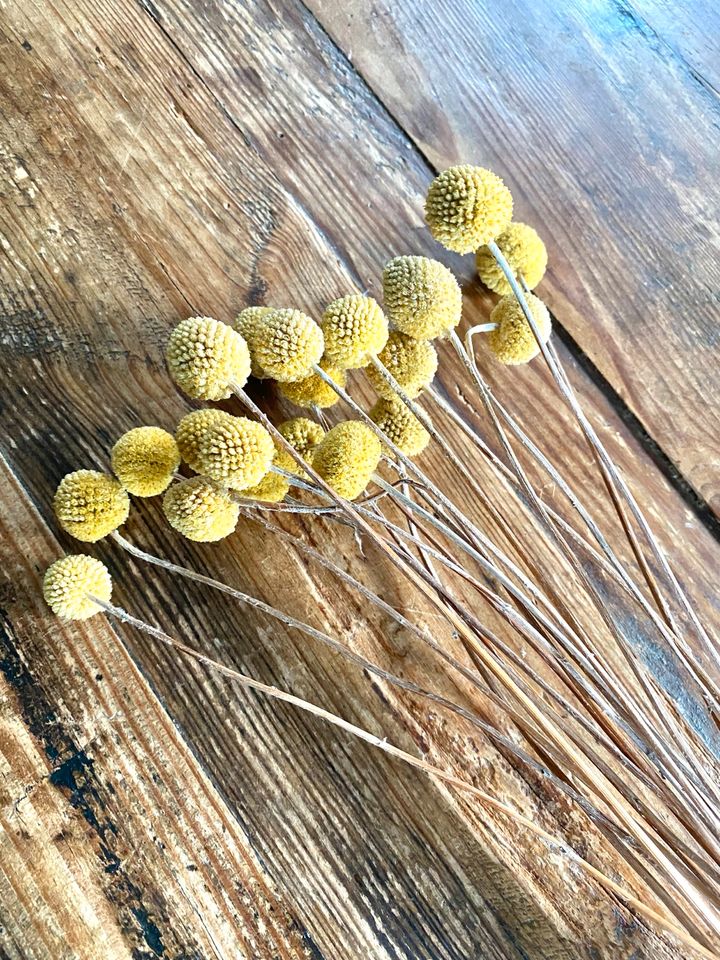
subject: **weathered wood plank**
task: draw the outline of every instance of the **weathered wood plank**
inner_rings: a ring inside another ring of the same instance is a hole
[[[549,247],[549,271],[540,291],[583,350],[703,499],[720,513],[718,434],[718,314],[720,218],[716,186],[720,169],[717,146],[720,117],[717,77],[717,9],[708,5],[598,3],[474,2],[470,0],[445,0],[430,4],[310,0],[308,5],[425,156],[437,169],[462,161],[487,165],[506,178],[516,197],[516,217],[537,226]]]
[[[132,4],[10,6],[3,48],[11,65],[2,80],[7,201],[0,212],[4,349],[13,362],[3,390],[9,459],[25,493],[51,525],[49,504],[54,484],[67,469],[104,461],[109,444],[123,429],[147,420],[171,426],[186,406],[168,385],[161,354],[167,332],[177,317],[198,309],[228,319],[247,299],[297,303],[313,311],[354,285],[375,289],[384,258],[405,249],[432,250],[418,217],[427,168],[301,9],[215,5],[202,11],[177,3],[150,14]],[[163,651],[128,633],[128,643],[227,802],[261,867],[307,935],[306,950],[326,957],[629,957],[641,949],[654,956],[677,956],[642,926],[629,926],[616,904],[517,832],[313,722],[238,692],[216,678],[183,669]],[[609,856],[599,838],[544,785],[532,782],[475,733],[378,684],[371,685],[338,658],[232,604],[131,565],[105,544],[97,552],[111,564],[122,603],[229,662],[317,701],[483,782],[602,860]],[[138,508],[128,528],[132,538],[211,571],[336,634],[382,664],[469,702],[470,694],[335,582],[319,578],[248,523],[231,541],[213,548],[191,547],[168,535],[156,504]],[[664,539],[708,620],[714,615],[705,573],[716,555],[712,540],[660,477],[580,370],[572,375],[597,418],[606,419],[620,462],[668,531]],[[37,609],[24,620],[13,606],[9,618],[32,673],[76,714],[98,722],[93,673],[61,672],[37,641],[52,621]],[[306,535],[404,608],[415,609],[418,601],[378,563],[354,559],[351,540],[324,523],[302,525]],[[582,484],[587,476],[565,417],[548,415],[542,422],[547,447]],[[532,368],[514,380],[490,370],[502,395],[534,392],[536,406],[552,411],[552,392],[541,369]],[[27,593],[37,599],[37,573],[58,551],[46,533],[38,539]],[[442,379],[455,404],[468,389],[445,354]],[[153,735],[157,721],[143,703],[127,711]],[[468,287],[468,316],[480,316],[487,305],[477,290]],[[269,938],[253,945],[253,956],[270,959],[278,947]],[[40,917],[36,936],[57,947],[57,932]],[[164,757],[164,775],[181,784],[184,774]],[[225,834],[218,827],[204,846],[224,850]],[[107,777],[114,767],[98,749],[94,761]],[[446,469],[435,453],[425,459],[435,477]],[[22,843],[13,878],[32,860]],[[173,923],[171,908],[156,924],[162,935]],[[203,934],[184,918],[187,943]],[[100,905],[106,893],[97,881],[89,886]],[[139,767],[154,745],[149,740],[134,761]],[[21,925],[23,916],[11,901],[11,919]],[[266,920],[266,907],[254,900],[251,908]],[[216,897],[223,881],[208,881]]]

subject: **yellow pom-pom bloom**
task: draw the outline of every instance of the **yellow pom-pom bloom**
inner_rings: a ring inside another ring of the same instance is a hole
[[[262,325],[263,320],[273,312],[275,308],[264,306],[251,306],[243,310],[237,315],[234,325],[235,329],[245,340],[249,348],[251,361],[251,375],[256,378],[261,379],[265,377],[265,373],[260,367],[255,357],[257,337]]]
[[[342,422],[331,429],[313,451],[312,458],[312,467],[340,497],[351,500],[360,495],[366,487],[379,462],[382,450],[381,443],[373,431],[365,424],[359,421],[352,420]]]
[[[543,278],[547,264],[547,250],[542,240],[533,228],[523,223],[514,222],[497,238],[496,243],[515,275],[522,277],[529,288],[533,289]],[[487,246],[483,246],[477,251],[476,262],[479,278],[490,289],[499,294],[505,295],[512,292],[510,285]]]
[[[201,468],[200,472],[226,486],[239,490],[254,486],[260,482],[271,466],[275,450],[271,436],[262,425],[247,418],[228,415],[222,419],[212,423],[201,437],[198,450],[198,462]]]
[[[242,389],[249,377],[251,365],[248,347],[243,337],[228,325],[208,317],[191,317],[179,323],[172,332],[167,347],[167,360],[169,372],[178,386],[191,397],[206,400],[220,400],[230,396],[233,383]]]
[[[139,497],[150,497],[160,494],[167,489],[180,462],[180,455],[176,441],[170,433],[158,427],[146,426],[127,431],[116,443],[112,449],[111,460],[113,472],[128,492]]]
[[[242,490],[242,497],[272,503],[276,503],[282,501],[290,489],[290,482],[284,477],[270,470],[257,485]],[[276,443],[272,465],[292,473],[298,473],[298,466],[292,457],[283,447]]]
[[[316,406],[323,409],[333,406],[339,398],[336,392],[316,373],[312,373],[307,377],[291,383],[282,383],[279,388],[281,394],[297,406],[306,407]],[[342,388],[346,386],[346,372],[335,366],[325,357],[320,361],[319,365],[330,378]]]
[[[385,347],[377,357],[410,398],[416,398],[423,389],[431,383],[437,370],[438,360],[436,351],[432,343],[415,339],[397,331],[392,331]],[[394,396],[394,391],[372,364],[366,371],[369,380],[380,397]]]
[[[500,362],[509,365],[525,364],[539,354],[540,350],[533,332],[523,313],[522,309],[514,296],[510,295],[502,298],[496,305],[490,315],[491,322],[497,323],[498,327],[487,335],[490,348]],[[548,341],[551,331],[551,321],[549,313],[543,302],[533,294],[525,294],[532,315],[541,334],[543,342]]]
[[[43,593],[45,600],[55,614],[66,620],[84,620],[103,610],[91,597],[110,603],[112,588],[111,576],[103,563],[92,557],[84,555],[69,555],[54,562],[46,571],[43,583]]]
[[[171,526],[188,539],[198,542],[215,542],[231,534],[236,527],[239,515],[239,505],[231,499],[227,490],[211,479],[204,477],[193,477],[171,485],[164,496],[163,503],[164,512]]]
[[[310,453],[325,436],[325,432],[321,425],[304,417],[297,417],[279,424],[278,431],[299,454],[303,459],[307,460]],[[293,466],[286,469],[297,471],[298,467],[293,460]]]
[[[280,382],[290,382],[302,379],[309,375],[313,365],[321,359],[324,349],[323,334],[318,324],[304,313],[293,309],[277,309],[264,316],[257,325],[253,337],[253,355],[256,363],[266,376],[273,378]]]
[[[388,339],[388,322],[381,308],[373,298],[361,295],[351,295],[333,301],[326,309],[321,322],[325,341],[326,356],[330,362],[340,369],[356,369],[366,366],[371,356],[375,355],[381,351]]]
[[[202,472],[199,456],[200,441],[211,425],[222,421],[232,415],[212,407],[193,411],[186,415],[180,420],[176,429],[175,438],[181,458],[193,470],[198,473]]]
[[[58,486],[54,499],[54,510],[60,526],[71,535],[84,542],[95,542],[115,530],[127,520],[130,508],[130,500],[123,486],[113,477],[94,470],[79,470],[66,475]]]
[[[470,253],[499,236],[509,225],[512,217],[513,205],[511,193],[498,176],[484,168],[468,165],[460,165],[443,170],[433,181],[428,192],[425,205],[426,220],[434,238],[448,249],[460,253]]]
[[[415,256],[404,256],[394,258],[386,264],[383,274],[383,292],[385,306],[389,320],[400,331],[419,340],[427,340],[446,335],[460,323],[462,308],[462,294],[458,283],[451,271],[437,261],[428,258]]]
[[[415,456],[424,450],[430,439],[430,435],[417,418],[395,394],[387,397],[381,397],[370,410],[369,416],[377,425],[395,446],[408,456]]]

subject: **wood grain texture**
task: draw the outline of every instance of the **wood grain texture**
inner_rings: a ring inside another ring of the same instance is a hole
[[[541,4],[521,0],[505,3],[452,0],[419,3],[366,0],[346,5],[326,0],[309,0],[308,4],[384,104],[437,170],[458,162],[478,162],[505,177],[516,198],[516,218],[536,225],[549,249],[549,270],[540,290],[575,341],[704,500],[720,514],[718,342],[720,211],[716,186],[720,169],[717,146],[720,111],[717,76],[717,5],[614,2]]]
[[[62,630],[38,600],[38,579],[46,564],[75,544],[55,533],[49,502],[58,479],[69,469],[106,463],[109,446],[124,429],[150,421],[170,428],[188,405],[170,388],[161,353],[169,330],[179,317],[198,310],[227,320],[246,302],[295,303],[313,312],[349,289],[377,289],[382,263],[395,252],[436,252],[421,224],[421,197],[432,173],[302,5],[164,3],[12,3],[4,10],[2,97],[2,343],[8,369],[3,385],[4,456],[2,564],[4,573],[3,850],[0,872],[0,948],[10,957],[175,957],[458,958],[678,957],[682,955],[556,857],[494,817],[318,724],[178,662],[145,638],[118,630],[147,679],[140,678],[101,619],[80,630]],[[108,543],[94,550],[112,569],[120,603],[260,679],[280,684],[484,784],[604,864],[614,862],[603,841],[546,783],[536,782],[465,725],[365,677],[335,655],[249,611],[131,563]],[[226,544],[195,548],[169,534],[155,502],[136,509],[127,530],[135,541],[216,575],[330,631],[385,666],[470,703],[473,695],[357,598],[247,522]],[[596,387],[571,363],[572,378],[654,520],[708,622],[719,618],[706,573],[717,561],[716,545],[643,453]],[[541,411],[544,447],[584,486],[590,467],[541,367],[515,375],[489,368],[495,387],[519,413],[531,401]],[[358,559],[351,537],[321,520],[294,526],[403,609],[423,616],[423,608],[376,558]],[[440,380],[449,399],[466,414],[469,388],[445,351]],[[468,320],[486,315],[489,303],[465,272]],[[75,824],[70,852],[54,854],[57,822]],[[435,452],[423,461],[435,477],[447,469]],[[588,501],[599,506],[597,486],[589,486]]]

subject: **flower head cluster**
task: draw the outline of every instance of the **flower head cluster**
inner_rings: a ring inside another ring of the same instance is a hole
[[[241,311],[237,316],[234,323],[234,328],[245,340],[249,348],[251,361],[251,375],[258,379],[263,379],[265,375],[264,371],[260,368],[255,357],[257,337],[265,318],[274,312],[274,308],[265,306],[250,306]]]
[[[392,394],[386,397],[381,397],[370,410],[369,415],[372,420],[383,432],[393,444],[397,447],[407,456],[414,456],[422,452],[430,441],[430,435],[417,418],[401,399]]]
[[[292,309],[276,309],[264,315],[256,322],[251,341],[254,362],[264,375],[280,382],[291,382],[303,379],[311,373],[313,365],[320,361],[324,348],[323,333],[317,323],[301,311]]]
[[[438,360],[436,350],[431,342],[415,339],[397,331],[392,331],[384,348],[377,357],[410,398],[416,398],[432,381],[437,370]],[[367,375],[377,394],[382,397],[393,396],[394,392],[392,388],[375,367],[371,366],[367,368]]]
[[[111,463],[113,471],[120,482],[129,493],[141,497],[150,497],[160,494],[167,489],[180,462],[180,455],[176,441],[170,433],[158,427],[146,426],[133,429],[124,434],[114,445],[111,452]]]
[[[380,442],[373,431],[365,424],[359,421],[351,420],[339,423],[328,432],[313,451],[312,460],[312,467],[339,496],[352,501],[361,494],[369,482],[379,462],[382,451]]]
[[[202,438],[211,426],[220,422],[231,415],[217,408],[205,408],[190,412],[179,421],[176,429],[175,438],[181,458],[195,473],[203,473],[199,455],[200,443]]]
[[[425,207],[426,220],[434,238],[448,249],[460,253],[470,253],[499,236],[509,225],[512,217],[513,203],[510,192],[499,177],[487,169],[469,165],[460,165],[443,170],[433,181],[427,195]]]
[[[312,451],[323,438],[325,434],[324,428],[314,421],[303,417],[298,417],[286,421],[279,425],[278,431],[297,452],[303,459],[307,460]],[[292,469],[297,469],[296,463]]]
[[[515,275],[521,277],[531,290],[542,280],[547,266],[547,250],[542,240],[534,229],[525,223],[513,222],[496,240],[497,245]],[[483,246],[476,253],[476,264],[479,277],[488,288],[499,294],[504,295],[511,293],[510,284],[487,246]]]
[[[263,478],[270,468],[275,453],[275,449],[271,436],[261,424],[244,417],[238,417],[227,414],[222,418],[215,420],[207,426],[200,438],[197,454],[197,460],[203,474],[229,487],[239,490],[254,486]]]
[[[334,300],[326,309],[321,320],[325,343],[326,355],[330,363],[343,370],[365,367],[370,358],[380,352],[385,345],[388,335],[388,324],[384,312],[373,298],[361,295],[351,295]]]
[[[234,532],[239,516],[239,506],[231,497],[227,490],[215,481],[206,477],[198,476],[183,480],[170,486],[165,494],[163,501],[163,510],[171,526],[188,539],[198,542],[214,542],[222,539]]]
[[[509,295],[502,298],[496,305],[490,315],[490,320],[498,325],[488,336],[489,346],[499,361],[507,365],[517,365],[527,363],[539,354],[540,349],[535,336],[519,304],[513,295]],[[543,302],[533,294],[526,294],[526,300],[544,343],[548,340],[551,332],[551,321],[549,313]]]
[[[93,470],[79,470],[66,475],[59,484],[54,499],[54,510],[61,527],[75,538],[85,542],[96,542],[115,530],[125,522],[129,514],[130,504],[128,494],[118,480],[106,474]]]
[[[390,260],[384,268],[383,277],[384,304],[389,320],[400,331],[419,340],[427,340],[443,336],[456,327],[461,318],[462,294],[454,275],[442,264],[434,260],[417,256],[401,256]]]
[[[244,338],[229,326],[209,317],[192,317],[179,323],[172,332],[167,347],[167,365],[172,378],[183,391],[193,398],[208,400],[219,400],[230,397],[233,385],[243,388],[250,374],[250,355]]]
[[[339,398],[337,393],[316,373],[311,373],[309,376],[295,382],[283,383],[279,385],[280,393],[297,406],[306,407],[314,406],[323,409],[333,406]],[[327,357],[323,357],[318,365],[339,387],[346,388],[346,375],[345,370],[339,368],[330,362]]]
[[[103,563],[96,559],[85,555],[69,555],[54,562],[46,571],[43,583],[43,594],[46,601],[55,614],[66,620],[85,620],[103,609],[92,597],[109,604],[111,598],[112,590],[111,576]]]

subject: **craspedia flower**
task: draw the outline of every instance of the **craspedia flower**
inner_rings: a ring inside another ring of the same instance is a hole
[[[325,349],[328,360],[340,369],[355,369],[364,367],[372,356],[380,352],[386,343],[388,335],[388,322],[381,308],[373,298],[361,295],[350,295],[333,301],[325,311],[321,322],[325,341]]]
[[[392,331],[384,348],[377,357],[410,398],[416,398],[423,389],[431,383],[437,370],[438,360],[436,350],[431,342],[418,340],[397,331]],[[369,380],[380,397],[393,396],[395,392],[372,364],[366,371]]]
[[[243,337],[229,326],[210,317],[191,317],[179,323],[174,329],[168,342],[167,351],[168,369],[174,381],[185,393],[194,398],[208,400],[219,400],[231,396],[232,384],[243,387],[250,374],[250,356],[248,347]]]
[[[314,421],[303,417],[297,417],[279,424],[278,431],[297,452],[303,459],[307,460],[310,453],[325,436],[325,432],[322,426]],[[296,463],[291,469],[298,470]]]
[[[247,418],[229,415],[209,425],[201,437],[198,449],[198,461],[201,473],[233,489],[241,490],[257,485],[268,471],[272,463],[275,449],[271,436],[262,425]]]
[[[251,375],[261,380],[266,375],[257,362],[255,356],[257,335],[264,318],[273,312],[275,308],[264,306],[251,306],[241,311],[237,316],[234,323],[234,328],[245,340],[249,349],[251,361]]]
[[[211,425],[219,422],[232,416],[224,411],[212,407],[193,411],[184,416],[179,422],[176,431],[175,438],[181,458],[193,470],[198,473],[202,472],[199,456],[200,441]]]
[[[370,410],[369,416],[377,425],[395,446],[408,456],[415,456],[424,450],[430,439],[430,435],[417,418],[395,394],[387,397],[381,397]]]
[[[180,455],[176,441],[170,433],[158,427],[146,426],[130,430],[121,437],[112,448],[111,463],[113,471],[124,487],[131,494],[142,497],[150,497],[160,494],[167,489],[180,462]]]
[[[336,403],[339,398],[337,393],[316,373],[311,373],[309,376],[294,382],[280,384],[279,389],[281,394],[297,406],[306,407],[316,406],[323,409],[329,408]],[[345,371],[340,369],[331,363],[326,356],[318,364],[330,378],[343,389],[346,385],[346,376]]]
[[[54,562],[46,571],[43,582],[43,597],[55,614],[66,620],[84,620],[102,611],[102,607],[92,600],[91,596],[106,603],[110,602],[112,590],[111,576],[103,563],[92,557],[84,555],[69,555]]]
[[[312,467],[339,496],[349,500],[354,499],[361,494],[369,482],[379,462],[382,451],[381,443],[370,427],[360,421],[350,420],[339,423],[328,432],[312,453]]]
[[[163,510],[171,526],[188,539],[198,542],[215,542],[231,534],[236,527],[239,515],[239,505],[233,501],[226,489],[212,479],[197,476],[181,481],[170,486],[163,499]]]
[[[470,165],[460,165],[443,170],[431,183],[425,203],[425,217],[433,237],[448,249],[460,253],[470,253],[499,236],[509,225],[512,217],[513,203],[511,193],[499,177],[487,169]]]
[[[487,335],[490,348],[500,362],[509,365],[517,365],[526,363],[534,358],[541,351],[531,328],[525,317],[521,307],[513,295],[509,295],[502,298],[496,305],[490,315],[490,321],[499,325]],[[541,334],[543,342],[548,341],[551,331],[551,322],[549,313],[543,302],[533,294],[525,294],[532,315]]]
[[[290,490],[290,483],[286,478],[270,470],[257,485],[242,490],[242,497],[272,503],[276,503],[282,501]],[[298,466],[292,457],[280,444],[276,443],[272,465],[292,473],[298,472]]]
[[[54,510],[60,526],[68,533],[83,542],[94,542],[106,536],[124,523],[129,515],[130,501],[127,493],[119,481],[113,477],[94,470],[79,470],[66,475],[59,484],[54,499]]]
[[[524,223],[514,222],[497,238],[496,243],[515,275],[522,277],[529,288],[534,288],[543,278],[547,264],[547,250],[542,240],[532,227]],[[499,294],[505,295],[511,292],[510,284],[487,246],[483,246],[477,251],[476,262],[479,278],[490,289]]]
[[[273,378],[280,382],[290,382],[302,379],[310,374],[313,365],[321,359],[324,347],[322,331],[317,323],[301,311],[292,309],[277,309],[264,316],[257,325],[253,338],[253,354],[255,362],[265,375]]]
[[[389,320],[401,332],[420,340],[428,340],[447,335],[460,322],[462,309],[462,292],[452,272],[439,262],[428,258],[416,256],[401,256],[393,259],[386,264],[383,274],[383,291],[385,307]]]

